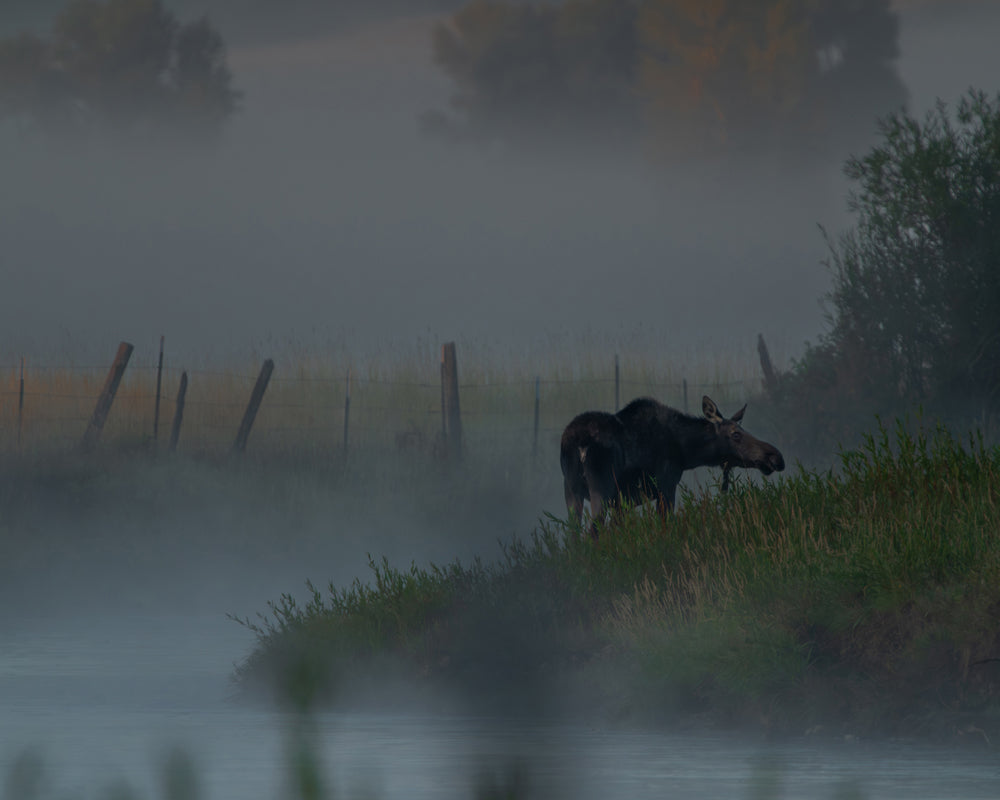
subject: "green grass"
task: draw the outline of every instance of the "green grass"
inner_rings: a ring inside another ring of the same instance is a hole
[[[243,685],[265,684],[299,703],[342,699],[359,675],[402,674],[417,688],[447,686],[500,707],[544,708],[584,696],[591,711],[667,722],[696,717],[722,724],[761,726],[769,730],[912,734],[996,729],[1000,634],[995,622],[1000,607],[999,452],[976,440],[961,442],[945,431],[901,424],[866,437],[861,448],[843,454],[839,468],[825,473],[804,472],[760,485],[739,482],[728,496],[686,494],[669,520],[632,508],[608,523],[597,542],[550,517],[526,540],[508,543],[496,561],[401,569],[373,558],[371,580],[313,590],[305,606],[283,596],[258,621],[244,620],[258,635],[258,646],[237,675]]]

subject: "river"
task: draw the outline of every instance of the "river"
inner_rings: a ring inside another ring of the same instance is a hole
[[[317,714],[308,727],[329,796],[379,798],[471,798],[510,788],[520,797],[629,798],[995,798],[1000,796],[1000,757],[984,743],[958,750],[904,742],[825,741],[761,742],[725,735],[687,735],[617,727],[606,728],[567,723],[493,719],[459,714],[354,712]],[[11,786],[16,762],[42,764],[40,797],[162,797],[168,754],[182,752],[191,761],[198,791],[190,796],[213,800],[294,797],[287,768],[290,743],[304,730],[302,720],[286,712],[244,704],[233,697],[232,667],[253,645],[250,633],[223,616],[171,617],[125,614],[88,618],[86,625],[24,620],[0,634],[0,771],[8,784],[5,800],[22,800]]]

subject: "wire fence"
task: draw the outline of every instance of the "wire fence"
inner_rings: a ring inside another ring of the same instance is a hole
[[[441,365],[423,364],[397,369],[394,375],[335,365],[283,363],[278,359],[252,423],[245,449],[257,453],[334,453],[357,449],[436,452],[450,435]],[[615,410],[633,397],[649,395],[678,408],[699,414],[702,394],[710,395],[725,408],[759,391],[760,378],[751,374],[708,379],[674,376],[669,365],[621,364],[616,356],[605,372],[567,377],[557,372],[493,375],[482,364],[459,370],[456,388],[463,450],[488,448],[528,454],[553,448],[568,420],[584,410]],[[173,426],[180,424],[176,450],[196,455],[225,453],[233,448],[254,388],[261,377],[252,366],[242,370],[188,369],[138,361],[127,365],[100,434],[101,448],[165,448]],[[0,365],[0,452],[35,453],[77,447],[93,421],[98,400],[108,381],[109,365],[39,364],[23,361]],[[177,393],[184,373],[188,388],[182,400]]]

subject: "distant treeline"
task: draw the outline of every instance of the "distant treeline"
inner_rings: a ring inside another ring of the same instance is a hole
[[[182,22],[159,0],[72,0],[58,12],[45,34],[24,31],[0,40],[0,121],[18,129],[24,137],[47,136],[85,138],[95,134],[155,139],[163,133],[192,135],[198,139],[214,136],[238,107],[241,94],[234,86],[223,37],[205,16]]]
[[[561,148],[571,142],[592,139],[603,145],[633,146],[639,141],[663,156],[768,153],[838,154],[871,141],[877,118],[905,105],[908,94],[895,68],[899,52],[899,20],[888,0],[766,0],[756,3],[728,0],[707,4],[697,0],[567,0],[557,5],[475,0],[438,26],[434,35],[434,57],[456,87],[450,110],[429,113],[424,121],[431,130],[458,138],[496,140],[518,145],[547,139]]]

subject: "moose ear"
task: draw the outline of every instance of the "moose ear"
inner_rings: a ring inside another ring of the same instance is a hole
[[[731,417],[731,420],[735,422],[741,422],[744,415],[746,408],[746,404],[742,408]]]
[[[710,421],[714,423],[719,423],[723,422],[723,418],[716,405],[712,399],[706,395],[703,398],[703,403],[702,407],[704,416]]]

